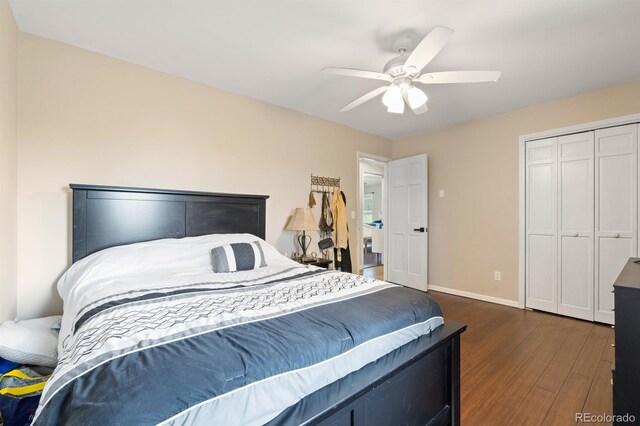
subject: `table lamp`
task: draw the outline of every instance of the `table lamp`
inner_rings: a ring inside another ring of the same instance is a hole
[[[311,236],[306,235],[306,231],[318,231],[319,228],[314,218],[310,208],[296,208],[292,217],[285,229],[293,231],[302,231],[302,235],[297,235],[297,240],[301,247],[302,251],[302,258],[307,259],[307,250],[311,242]]]

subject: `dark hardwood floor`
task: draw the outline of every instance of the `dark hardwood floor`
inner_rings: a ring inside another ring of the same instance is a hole
[[[528,311],[436,292],[428,291],[440,303],[446,319],[466,323],[468,327],[461,340],[461,421],[465,425],[575,425],[575,413],[611,414],[611,371],[613,359],[613,333],[609,326],[533,311]]]
[[[534,311],[528,311],[433,291],[428,292],[441,304],[445,319],[466,323],[468,327],[461,340],[461,419],[463,425],[574,425],[576,413],[612,414],[611,372],[613,360],[613,331],[610,326]],[[365,268],[362,275],[383,280],[383,267]]]

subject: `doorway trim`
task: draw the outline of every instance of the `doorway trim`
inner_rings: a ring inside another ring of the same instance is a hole
[[[364,184],[362,177],[361,162],[362,159],[368,159],[378,161],[384,163],[384,174],[382,182],[383,196],[384,197],[382,206],[383,212],[383,218],[386,218],[387,212],[387,162],[392,159],[381,156],[358,151],[357,150],[356,155],[357,185],[357,207],[356,211],[357,227],[356,235],[357,239],[357,271],[363,270],[363,254],[362,245],[363,237],[362,233],[363,225],[363,214]],[[387,227],[383,225],[384,247],[383,262],[388,251]],[[387,278],[387,269],[383,267],[385,281]]]

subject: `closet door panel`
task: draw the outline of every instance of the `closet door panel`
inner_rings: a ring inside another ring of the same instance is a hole
[[[603,283],[613,283],[620,273],[627,261],[629,257],[635,256],[635,248],[631,239],[625,238],[600,237],[599,241],[598,272],[598,282]],[[614,299],[612,291],[614,287],[606,285],[601,285],[596,288],[596,296],[598,303],[595,320],[600,322],[613,323],[613,317]]]
[[[526,207],[526,227],[527,231],[526,242],[526,307],[557,313],[557,171],[557,138],[552,138],[526,143]]]
[[[602,156],[599,160],[599,213],[598,227],[599,231],[616,233],[621,232],[629,234],[634,233],[635,200],[631,195],[635,187],[635,178],[634,174],[635,162],[633,153],[625,153],[620,155]]]
[[[556,240],[554,236],[536,235],[530,235],[528,241],[529,252],[527,269],[528,273],[527,288],[528,292],[527,299],[527,307],[544,310],[552,312],[557,312],[557,300],[556,295],[557,291],[555,274],[556,270],[555,266],[556,262]]]
[[[563,159],[560,163],[560,191],[559,195],[560,215],[560,221],[561,231],[573,231],[573,230],[591,233],[593,232],[593,205],[594,201],[593,186],[593,162],[591,158],[581,159]]]
[[[596,179],[595,228],[596,237],[595,248],[596,253],[595,320],[600,322],[613,323],[613,283],[628,258],[637,254],[638,189],[637,152],[637,125],[630,125],[596,130],[596,160],[595,175]]]
[[[593,251],[591,238],[560,236],[561,244],[560,252],[561,256],[560,277],[559,314],[573,316],[589,320],[593,320],[593,307],[592,300],[593,278],[593,265],[592,261]]]
[[[594,155],[593,132],[587,132],[558,138],[559,159],[558,192],[559,275],[558,288],[558,313],[593,321],[594,252],[593,248],[594,222],[594,190],[593,159]]]
[[[551,234],[555,233],[555,199],[555,190],[551,187],[555,186],[556,163],[546,163],[544,164],[534,164],[529,167],[529,174],[530,206],[529,210],[530,216],[529,225],[532,232]]]

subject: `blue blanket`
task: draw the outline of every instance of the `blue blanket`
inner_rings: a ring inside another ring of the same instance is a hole
[[[428,330],[440,324],[442,313],[434,299],[422,292],[349,274],[300,267],[293,276],[246,287],[225,288],[223,298],[220,289],[203,289],[202,283],[181,289],[179,294],[153,291],[133,298],[128,295],[90,308],[77,320],[74,335],[77,343],[64,360],[66,367],[60,371],[63,376],[47,395],[36,421],[36,425],[71,424],[118,424],[137,425],[192,422],[205,424],[220,403],[243,390],[251,392],[271,380],[275,382],[272,393],[288,387],[279,381],[293,371],[292,380],[302,380],[299,375],[315,366],[350,355],[361,353],[355,350],[368,342],[371,346],[382,345],[382,338],[428,323]],[[122,350],[109,349],[98,334],[102,326],[109,339],[125,339],[135,334],[137,344]],[[227,310],[209,323],[208,317],[216,303],[223,303]],[[142,324],[150,320],[155,325],[145,328]],[[118,323],[117,317],[133,318]],[[266,417],[250,416],[249,421]],[[93,335],[79,335],[90,330]],[[122,315],[112,315],[119,309]],[[162,327],[166,332],[156,333]]]

